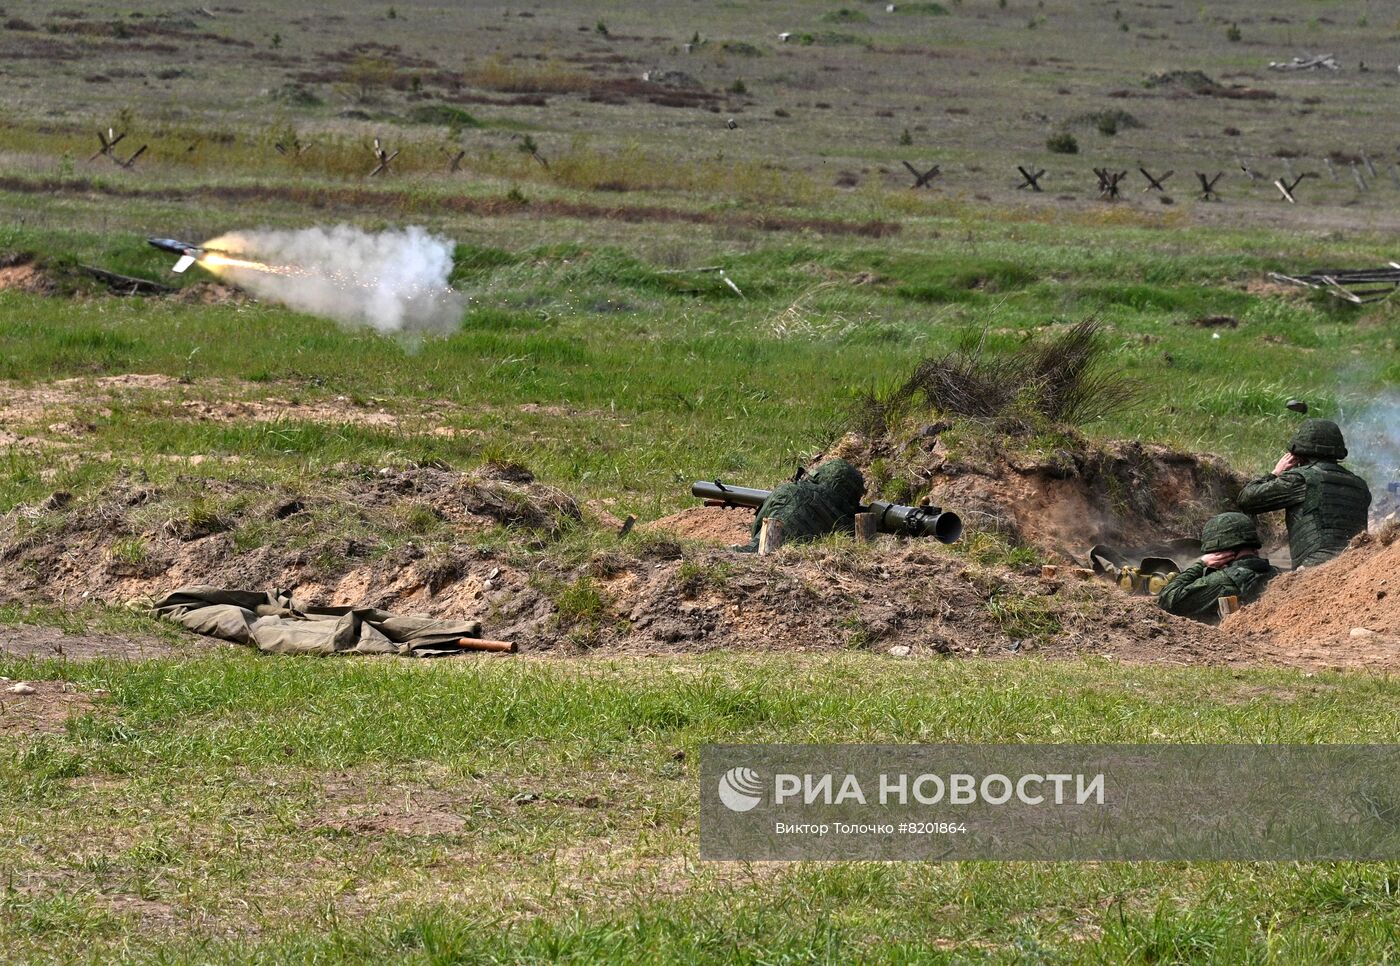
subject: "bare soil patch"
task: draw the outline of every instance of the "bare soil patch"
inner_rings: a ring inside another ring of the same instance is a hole
[[[411,424],[439,435],[453,435],[464,431],[441,425],[458,408],[442,401],[428,408],[389,408],[385,400],[359,400],[344,396],[323,400],[299,401],[286,397],[287,388],[221,381],[188,385],[169,375],[133,373],[93,378],[73,378],[31,385],[0,383],[0,426],[23,424],[42,425],[69,438],[83,433],[85,419],[110,416],[115,409],[140,401],[165,418],[224,423],[307,422],[395,429]],[[0,445],[20,443],[28,439],[0,429]],[[248,395],[254,392],[266,393],[257,398],[228,398]]]
[[[188,655],[188,650],[157,637],[94,632],[70,633],[52,628],[27,625],[0,626],[0,657],[45,659],[88,660],[97,658],[135,660]]]
[[[685,510],[656,520],[644,525],[643,529],[652,532],[667,532],[684,539],[704,541],[723,547],[749,543],[753,515],[745,510],[701,506]]]
[[[445,835],[459,833],[467,824],[459,811],[466,804],[460,792],[451,793],[418,783],[385,786],[363,776],[345,776],[328,778],[323,791],[324,801],[310,828],[357,833],[415,835]]]
[[[92,711],[96,707],[93,695],[81,692],[76,685],[63,681],[17,681],[0,677],[0,736],[9,737],[63,733],[69,718]],[[19,688],[23,693],[16,693],[14,688]]]
[[[14,291],[38,294],[48,294],[56,288],[53,281],[31,260],[23,256],[0,258],[0,291]]]

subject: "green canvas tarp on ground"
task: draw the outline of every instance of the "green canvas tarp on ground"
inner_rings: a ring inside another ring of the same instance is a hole
[[[152,605],[156,614],[204,635],[253,646],[266,653],[327,655],[342,654],[393,654],[411,657],[437,657],[464,653],[456,642],[465,637],[481,637],[481,623],[473,621],[454,621],[399,615],[369,607],[311,607],[280,591],[262,592],[196,585],[177,589]]]

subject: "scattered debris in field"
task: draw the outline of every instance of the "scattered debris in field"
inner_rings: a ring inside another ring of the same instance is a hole
[[[1332,53],[1319,55],[1307,56],[1296,56],[1287,62],[1270,62],[1268,69],[1285,72],[1315,70],[1327,70],[1336,71],[1340,70],[1340,65]]]
[[[1222,85],[1199,70],[1171,70],[1152,75],[1147,79],[1147,86],[1165,90],[1171,95],[1182,97],[1191,95],[1240,100],[1271,100],[1277,98],[1278,94],[1269,90],[1238,85]]]
[[[1400,286],[1400,263],[1392,262],[1386,266],[1372,269],[1322,269],[1295,276],[1278,273],[1270,273],[1269,278],[1292,285],[1323,291],[1337,298],[1356,304],[1364,304],[1383,300],[1390,297]]]
[[[200,634],[254,647],[265,653],[327,656],[336,654],[397,655],[416,658],[460,655],[468,651],[513,651],[511,644],[482,640],[480,621],[446,621],[441,619],[398,615],[372,608],[349,606],[316,607],[280,591],[261,592],[190,585],[173,591],[152,605],[154,613]]]

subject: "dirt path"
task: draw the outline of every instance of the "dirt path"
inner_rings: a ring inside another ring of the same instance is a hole
[[[0,626],[0,658],[87,660],[102,658],[124,660],[144,660],[166,657],[188,657],[203,653],[207,650],[233,648],[216,641],[191,638],[188,644],[174,644],[156,637],[95,633],[70,634],[58,629],[28,625]]]

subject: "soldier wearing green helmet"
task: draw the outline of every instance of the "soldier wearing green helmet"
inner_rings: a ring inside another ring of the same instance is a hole
[[[1261,595],[1268,581],[1279,572],[1257,554],[1261,544],[1254,522],[1243,513],[1230,512],[1217,515],[1207,522],[1203,528],[1201,545],[1202,559],[1174,577],[1159,594],[1158,602],[1163,609],[1175,615],[1211,622],[1218,619],[1217,599],[1235,596],[1241,605],[1251,603]]]
[[[1272,473],[1249,482],[1236,499],[1241,510],[1251,515],[1284,509],[1293,568],[1314,566],[1338,556],[1354,536],[1366,530],[1372,495],[1365,481],[1339,464],[1348,456],[1343,434],[1337,424],[1329,420],[1309,419],[1302,424],[1292,438],[1287,454],[1279,460]]]

